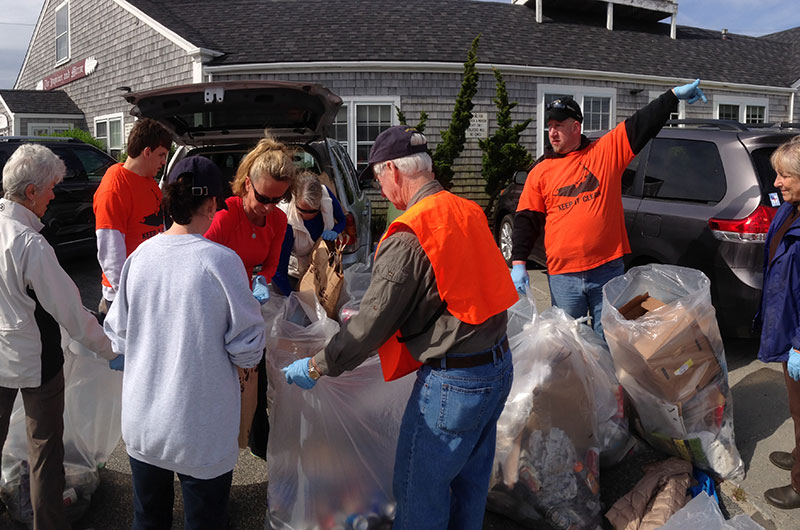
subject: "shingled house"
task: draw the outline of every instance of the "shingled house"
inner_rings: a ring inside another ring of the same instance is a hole
[[[504,74],[511,100],[519,102],[514,119],[535,118],[523,139],[533,153],[541,154],[545,139],[544,105],[559,95],[571,94],[584,106],[586,130],[610,128],[668,88],[701,76],[709,102],[676,109],[676,117],[725,118],[748,122],[796,121],[795,94],[800,83],[800,29],[757,38],[676,25],[677,2],[670,0],[516,0],[513,4],[465,0],[182,0],[160,2],[153,0],[45,0],[15,88],[25,90],[62,90],[83,113],[88,130],[106,141],[109,151],[120,151],[133,121],[122,93],[191,82],[244,79],[281,79],[322,83],[345,100],[330,134],[346,144],[353,160],[362,165],[378,131],[397,122],[395,106],[414,124],[423,109],[430,116],[426,131],[433,145],[448,124],[470,42],[480,33],[479,66],[481,76],[467,148],[456,165],[455,191],[479,200],[483,198],[478,139],[492,133],[495,115],[493,66]],[[5,134],[33,134],[36,129],[22,121]]]

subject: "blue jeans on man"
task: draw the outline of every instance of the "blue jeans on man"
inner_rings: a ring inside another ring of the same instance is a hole
[[[589,270],[578,272],[553,275],[548,275],[548,280],[552,305],[559,307],[573,318],[579,318],[590,314],[594,331],[599,335],[603,337],[601,318],[603,297],[602,288],[610,280],[624,274],[624,266],[622,257]]]
[[[506,349],[502,356],[494,355],[493,362],[469,368],[441,368],[425,364],[417,372],[416,381],[401,423],[394,470],[393,491],[398,504],[393,530],[423,530],[428,529],[481,530],[496,444],[496,423],[503,409],[513,378],[511,352]],[[457,356],[448,354],[447,359]]]
[[[174,472],[154,466],[129,457],[131,467],[134,496],[134,518],[132,530],[168,530],[172,527],[174,496],[173,482]],[[227,507],[233,471],[211,479],[199,479],[179,473],[184,509],[184,529],[189,530],[224,530],[228,528],[228,514]]]

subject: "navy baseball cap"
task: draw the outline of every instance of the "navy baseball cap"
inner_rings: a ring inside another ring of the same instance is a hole
[[[553,100],[546,108],[546,116],[547,120],[553,119],[557,121],[562,121],[568,118],[572,118],[581,123],[583,119],[582,113],[579,105],[570,95]]]
[[[373,168],[374,164],[396,159],[417,153],[428,153],[427,142],[425,136],[412,126],[398,125],[389,128],[380,133],[373,144],[368,159],[368,164],[361,173],[359,177],[361,181],[371,180],[375,178]]]
[[[187,157],[179,161],[172,169],[168,177],[168,183],[172,183],[184,175],[191,176],[191,181],[192,185],[191,190],[193,196],[199,196],[216,197],[218,205],[223,209],[227,209],[224,203],[224,194],[223,179],[221,171],[217,165],[206,157],[197,155]]]

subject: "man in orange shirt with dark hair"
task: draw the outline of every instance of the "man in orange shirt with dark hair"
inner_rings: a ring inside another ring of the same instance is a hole
[[[609,280],[624,273],[622,256],[630,251],[625,225],[621,194],[621,178],[625,169],[634,157],[662,127],[681,98],[693,103],[699,99],[707,100],[700,87],[699,80],[669,90],[596,141],[591,141],[581,134],[582,113],[579,104],[569,96],[554,100],[547,107],[548,134],[550,146],[529,174],[517,207],[512,236],[512,280],[519,291],[524,291],[529,283],[526,261],[535,242],[543,228],[551,302],[576,319],[590,313],[594,330],[601,334],[602,288]]]
[[[127,148],[128,156],[124,163],[118,163],[108,169],[95,193],[93,205],[96,223],[98,258],[102,271],[102,296],[98,310],[104,317],[116,294],[122,268],[127,257],[145,240],[164,230],[161,202],[162,195],[155,177],[164,165],[172,142],[171,134],[157,122],[150,119],[141,119],[135,123],[128,137]]]

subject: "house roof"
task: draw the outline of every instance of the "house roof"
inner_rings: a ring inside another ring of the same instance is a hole
[[[9,111],[15,114],[73,114],[81,116],[84,114],[64,90],[43,91],[39,90],[22,90],[0,89],[0,96]]]
[[[700,77],[706,80],[743,84],[788,87],[799,78],[792,44],[781,39],[759,38],[732,34],[724,41],[718,31],[682,26],[677,27],[677,39],[671,39],[669,24],[616,18],[613,31],[607,30],[605,16],[552,11],[538,25],[534,9],[519,5],[467,0],[246,0],[208,0],[126,0],[191,43],[225,53],[210,65],[233,65],[253,63],[340,61],[431,62],[463,63],[473,37],[482,35],[477,57],[480,63],[566,68],[684,78]]]
[[[793,62],[787,65],[790,72],[790,77],[793,77],[795,82],[800,81],[800,60],[796,59],[800,57],[800,27],[791,29],[775,33],[762,36],[761,38],[781,42],[791,46],[791,51],[789,57],[795,58]]]

